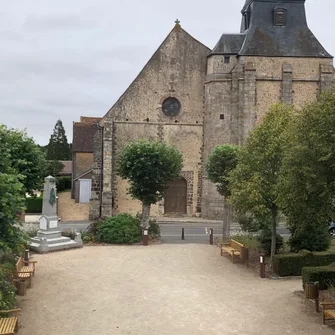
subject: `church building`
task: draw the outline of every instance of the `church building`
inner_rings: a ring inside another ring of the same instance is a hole
[[[116,172],[118,155],[126,144],[139,139],[160,140],[178,148],[183,155],[184,165],[180,178],[170,182],[165,198],[151,208],[151,216],[172,215],[199,216],[208,219],[222,218],[223,200],[212,183],[205,177],[204,166],[214,146],[222,144],[243,144],[247,136],[273,104],[280,102],[294,105],[298,108],[308,102],[317,99],[320,94],[332,85],[334,78],[333,58],[323,47],[308,27],[306,19],[305,0],[247,0],[241,11],[242,16],[240,32],[235,34],[223,34],[214,49],[210,49],[187,33],[178,22],[136,78],[98,124],[93,143],[92,192],[90,207],[90,219],[124,213],[137,214],[141,209],[141,204],[127,194],[128,182],[120,179]]]

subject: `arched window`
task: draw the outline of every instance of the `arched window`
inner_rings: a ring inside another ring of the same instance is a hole
[[[274,25],[277,26],[285,26],[286,24],[286,9],[282,8],[278,8],[274,10]]]

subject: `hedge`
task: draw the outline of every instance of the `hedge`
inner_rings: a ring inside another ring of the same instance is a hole
[[[303,287],[305,287],[305,284],[309,282],[319,282],[320,290],[325,290],[329,288],[330,286],[334,286],[335,284],[335,268],[333,263],[331,266],[313,267],[305,267],[302,269],[302,273]]]
[[[66,176],[64,177],[58,177],[56,178],[56,182],[57,192],[63,192],[61,191],[71,190],[72,186],[72,177],[70,176]]]
[[[335,252],[317,252],[301,251],[300,253],[294,254],[283,254],[275,255],[273,261],[273,269],[276,274],[282,277],[289,276],[302,276],[302,269],[305,267],[314,267],[327,266],[335,261]]]
[[[43,197],[31,197],[26,199],[26,213],[42,213],[42,209]]]

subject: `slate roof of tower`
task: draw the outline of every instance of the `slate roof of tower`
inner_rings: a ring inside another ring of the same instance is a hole
[[[220,54],[224,53],[225,54],[238,54],[242,47],[246,35],[244,34],[223,34],[220,39],[216,46],[214,48],[212,52],[212,54],[218,53]]]
[[[229,35],[222,35],[220,40],[212,52],[213,55],[218,53],[225,54],[237,54],[241,56],[289,57],[303,57],[326,58],[333,58],[323,47],[308,27],[306,18],[305,5],[305,0],[246,0],[246,1],[241,13],[250,12],[250,24],[248,28],[244,30],[244,18],[242,18],[242,23],[241,34]],[[274,9],[281,8],[286,9],[286,22],[285,26],[274,26]],[[237,50],[240,44],[241,48]]]

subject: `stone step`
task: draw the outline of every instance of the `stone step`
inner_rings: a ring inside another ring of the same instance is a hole
[[[50,245],[61,243],[65,243],[73,240],[67,237],[64,237],[60,236],[62,237],[52,238],[47,238],[47,244]],[[34,238],[33,238],[30,240],[34,243],[36,243],[40,244],[40,238],[36,237]]]

